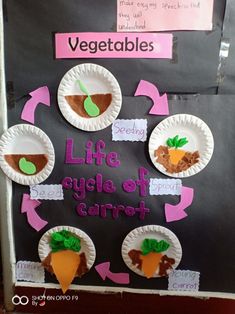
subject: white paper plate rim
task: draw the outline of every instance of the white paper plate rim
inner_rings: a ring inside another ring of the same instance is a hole
[[[52,233],[57,232],[64,230],[67,230],[81,239],[81,251],[79,252],[84,252],[86,256],[87,263],[87,267],[90,269],[93,265],[95,261],[96,256],[96,252],[95,247],[92,240],[91,239],[85,232],[80,229],[74,227],[68,226],[57,226],[50,229],[42,235],[38,245],[38,253],[41,261],[43,261],[48,255],[51,251],[51,249],[49,245],[49,241]]]
[[[161,172],[166,175],[171,177],[180,178],[192,176],[196,174],[205,168],[209,162],[213,154],[214,146],[214,141],[212,133],[210,129],[204,121],[197,117],[192,115],[186,114],[178,114],[169,117],[160,122],[154,129],[151,134],[149,140],[149,150],[150,158],[154,166]],[[163,135],[169,130],[176,127],[176,128],[181,126],[183,127],[190,126],[200,134],[205,142],[203,152],[199,151],[200,157],[199,162],[192,166],[186,170],[181,172],[172,174],[167,172],[164,166],[157,162],[156,163],[156,158],[154,155],[154,151],[157,149],[156,144]]]
[[[123,242],[121,250],[122,257],[127,267],[133,271],[138,275],[145,276],[143,272],[134,265],[133,266],[132,261],[129,256],[128,252],[133,249],[140,249],[140,247],[136,248],[135,244],[138,239],[139,238],[149,234],[153,237],[152,234],[156,234],[156,239],[160,237],[166,239],[171,245],[172,256],[168,256],[175,259],[175,264],[171,266],[175,269],[179,264],[181,260],[182,256],[182,248],[180,243],[178,239],[174,233],[168,229],[164,227],[157,225],[146,225],[132,230],[126,237]],[[156,273],[154,277],[159,277]]]
[[[51,141],[47,135],[39,128],[28,124],[19,124],[11,127],[3,134],[0,140],[0,166],[5,174],[13,181],[23,185],[31,185],[38,184],[42,182],[48,178],[54,168],[55,158],[54,148]],[[5,152],[6,153],[9,142],[13,141],[15,137],[20,136],[25,134],[30,135],[37,137],[40,142],[42,143],[45,148],[46,153],[48,156],[48,161],[44,168],[38,173],[30,176],[24,175],[14,170],[7,162],[4,157]]]
[[[89,63],[78,65],[69,70],[64,76],[59,84],[57,97],[60,110],[62,114],[68,122],[77,128],[86,131],[98,131],[103,129],[107,127],[112,124],[117,117],[121,109],[122,101],[122,96],[120,87],[116,79],[113,74],[103,67],[95,64]],[[86,118],[82,117],[75,113],[67,102],[65,98],[66,93],[70,88],[72,83],[80,78],[84,73],[89,74],[91,77],[95,75],[106,81],[110,88],[110,92],[112,95],[112,102],[104,113],[97,117],[91,118]]]

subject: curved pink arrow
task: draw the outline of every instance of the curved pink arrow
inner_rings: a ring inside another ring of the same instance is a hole
[[[47,106],[50,106],[50,95],[49,90],[47,86],[43,86],[29,93],[29,94],[31,97],[25,104],[23,110],[21,114],[21,119],[31,123],[34,124],[35,120],[35,112],[36,108],[38,105],[40,103]]]
[[[168,101],[166,93],[161,96],[160,95],[158,90],[156,86],[153,84],[149,82],[144,80],[140,80],[134,96],[146,96],[152,99],[153,103],[153,105],[149,112],[149,114],[158,115],[169,115],[169,112]]]
[[[192,188],[182,186],[181,197],[180,201],[177,205],[173,205],[166,203],[165,206],[165,213],[166,221],[169,222],[181,220],[188,216],[186,212],[184,210],[192,204],[194,196],[194,189]]]
[[[129,274],[127,273],[112,273],[110,270],[110,262],[105,262],[95,266],[95,268],[96,270],[103,280],[104,280],[107,278],[108,278],[112,281],[119,284],[129,284],[130,282]]]
[[[28,222],[36,231],[39,231],[49,223],[41,218],[40,217],[35,210],[41,203],[40,201],[30,199],[30,195],[25,193],[23,195],[21,207],[21,213],[26,213]]]

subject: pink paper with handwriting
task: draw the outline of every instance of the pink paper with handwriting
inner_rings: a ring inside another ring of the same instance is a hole
[[[179,30],[212,30],[213,4],[214,0],[167,0],[169,1],[161,0],[117,0],[117,32],[137,32],[156,31]]]

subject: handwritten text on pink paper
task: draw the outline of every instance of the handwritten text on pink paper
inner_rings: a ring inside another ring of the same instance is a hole
[[[137,32],[156,31],[179,30],[211,30],[212,26],[213,0],[158,0],[117,0],[117,32]]]

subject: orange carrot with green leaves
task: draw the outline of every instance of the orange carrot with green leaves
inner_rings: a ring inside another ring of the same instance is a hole
[[[142,243],[141,248],[142,255],[140,256],[141,262],[142,260],[141,269],[147,278],[152,278],[154,275],[159,266],[159,264],[163,255],[161,253],[167,250],[170,246],[170,244],[163,240],[159,241],[155,239],[150,239],[146,238]]]
[[[65,229],[61,231],[52,233],[51,238],[49,244],[52,250],[51,255],[51,266],[53,270],[55,275],[61,286],[63,293],[65,293],[68,289],[75,276],[80,263],[80,256],[78,253],[81,248],[80,239]]]
[[[171,163],[177,165],[180,160],[184,157],[185,153],[185,151],[177,148],[179,148],[182,147],[188,143],[188,141],[185,136],[185,138],[179,138],[179,137],[177,134],[176,136],[172,138],[168,138],[166,142],[169,148],[170,148],[168,152],[169,152],[170,158]]]

